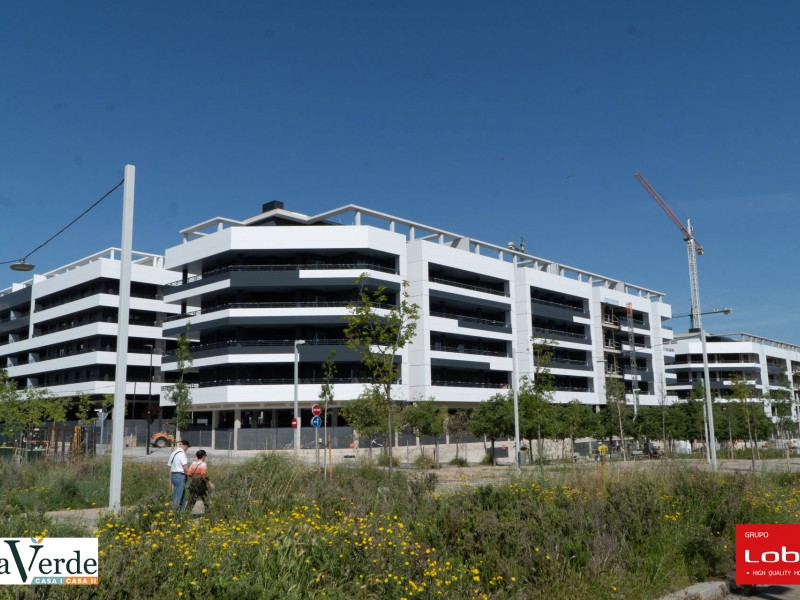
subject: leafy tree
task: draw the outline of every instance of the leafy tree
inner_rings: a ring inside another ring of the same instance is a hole
[[[172,388],[168,395],[169,399],[175,406],[174,419],[174,423],[176,430],[176,438],[178,431],[184,429],[188,426],[190,418],[190,410],[192,403],[191,392],[190,388],[185,379],[193,363],[193,359],[189,349],[189,324],[187,323],[186,332],[178,338],[176,351],[177,367],[179,375],[176,383]]]
[[[386,449],[390,474],[392,469],[392,436],[393,432],[392,419],[394,411],[391,392],[393,383],[399,378],[400,370],[395,360],[398,354],[415,337],[420,307],[409,301],[408,282],[403,282],[399,304],[387,306],[388,297],[385,287],[380,286],[371,291],[367,286],[368,276],[365,272],[356,281],[360,286],[358,299],[348,305],[349,314],[344,317],[347,324],[344,331],[348,347],[357,351],[360,355],[362,362],[370,372],[374,389],[378,390],[386,406],[387,428]]]
[[[324,429],[323,427],[323,433],[326,445],[328,439],[327,434],[328,412],[329,405],[334,401],[334,387],[333,382],[336,376],[338,370],[334,360],[337,351],[334,348],[329,354],[326,360],[322,365],[323,381],[319,397],[322,404]]]
[[[780,438],[783,442],[783,447],[787,462],[787,467],[790,467],[791,463],[789,438],[792,436],[789,433],[789,428],[793,426],[792,415],[792,399],[791,384],[787,375],[787,370],[783,368],[776,379],[775,383],[778,387],[771,389],[768,393],[776,419],[776,424]]]
[[[619,435],[621,448],[623,453],[623,459],[626,459],[625,448],[625,436],[624,423],[629,417],[631,412],[626,403],[625,390],[624,384],[618,378],[608,378],[606,381],[606,409],[599,414],[598,423],[601,435],[606,437],[611,441],[615,435]]]
[[[703,384],[699,383],[692,390],[690,396],[686,399],[675,404],[671,409],[675,417],[673,422],[676,426],[676,437],[688,440],[692,446],[699,440],[705,439],[705,433],[703,428],[705,405],[705,390]]]
[[[637,436],[644,439],[648,444],[651,440],[662,437],[664,422],[663,423],[664,412],[661,407],[649,406],[640,406],[639,409],[638,417],[631,425]]]
[[[470,415],[467,411],[459,410],[447,416],[446,423],[446,429],[449,436],[456,446],[456,459],[459,459],[459,448],[464,436],[469,430]]]
[[[759,410],[759,405],[751,401],[752,397],[752,390],[747,383],[741,374],[737,373],[732,376],[732,383],[731,387],[732,395],[738,402],[738,407],[747,427],[748,438],[751,450],[751,468],[753,473],[755,473],[756,465],[756,449],[754,441],[756,414],[755,410]]]
[[[47,421],[58,422],[66,420],[67,409],[69,398],[54,398],[45,388],[26,388],[22,391],[18,390],[16,381],[9,378],[5,370],[0,370],[0,420],[3,424],[3,431],[5,435],[13,439],[20,433],[28,433],[31,429],[41,426]]]
[[[97,415],[94,409],[94,402],[89,394],[83,393],[78,396],[75,414],[78,420],[85,423],[91,423],[97,420]]]
[[[552,404],[555,388],[555,379],[551,372],[552,361],[556,344],[554,341],[533,338],[534,376],[532,380],[526,376],[522,377],[519,384],[518,397],[520,412],[520,425],[522,437],[528,441],[529,455],[532,463],[532,442],[535,437],[537,444],[537,460],[543,466],[544,448],[544,439],[543,434],[547,428],[552,411]]]
[[[557,404],[551,405],[552,417],[551,421],[552,431],[557,439],[570,440],[571,452],[574,452],[576,438],[590,436],[596,427],[596,418],[590,406],[582,403],[576,398],[566,404]]]
[[[506,394],[495,394],[486,401],[481,402],[477,407],[473,409],[469,425],[470,431],[477,436],[485,436],[489,438],[491,443],[491,464],[496,464],[495,457],[495,441],[501,437],[509,435],[514,429],[513,405]]]
[[[436,403],[434,399],[430,398],[431,399],[418,401],[406,407],[404,411],[404,416],[407,423],[414,429],[415,435],[420,436],[433,436],[435,448],[434,462],[438,462],[438,437],[445,431],[445,423],[447,416],[447,412],[444,407]]]
[[[363,436],[371,438],[368,447],[371,456],[372,451],[372,443],[377,435],[383,431],[387,418],[387,407],[381,396],[380,390],[374,387],[368,387],[357,398],[345,402],[341,410],[342,416],[353,429],[359,437]]]

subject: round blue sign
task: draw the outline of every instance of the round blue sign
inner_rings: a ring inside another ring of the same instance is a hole
[[[311,425],[316,428],[320,428],[322,424],[322,420],[320,416],[313,416],[311,420]]]

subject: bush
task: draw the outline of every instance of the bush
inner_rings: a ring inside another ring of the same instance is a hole
[[[468,461],[465,459],[460,457],[458,458],[454,458],[448,463],[452,466],[464,467],[468,467],[469,465]]]
[[[427,454],[422,453],[414,459],[414,464],[417,468],[424,469],[429,469],[436,468],[436,465],[432,456]]]
[[[718,474],[657,462],[647,472],[594,468],[530,473],[537,479],[517,478],[491,485],[442,487],[433,472],[388,471],[368,464],[335,467],[333,482],[282,453],[268,453],[246,463],[211,466],[217,490],[210,495],[210,512],[199,520],[168,509],[168,498],[153,495],[153,481],[123,482],[123,494],[150,494],[136,509],[107,519],[97,528],[104,570],[96,597],[136,600],[155,597],[228,598],[299,598],[326,595],[332,598],[414,598],[433,599],[444,588],[443,597],[542,598],[621,600],[655,598],[700,579],[725,578],[733,572],[735,523],[800,522],[800,505],[794,491],[800,481],[800,474]],[[20,505],[0,502],[0,532],[6,537],[77,535],[35,511],[24,513]],[[30,469],[4,471],[3,490],[42,483]],[[106,484],[107,470],[85,468],[85,479],[61,498]],[[78,598],[83,591],[59,586],[38,589],[36,598]],[[125,490],[136,484],[145,491]]]
[[[380,466],[388,466],[389,463],[387,455],[384,453],[382,453],[378,456],[377,463]],[[392,456],[392,466],[399,466],[399,460],[397,456]]]

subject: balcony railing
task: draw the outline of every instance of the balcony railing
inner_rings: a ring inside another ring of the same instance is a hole
[[[582,333],[570,332],[568,331],[552,329],[540,327],[534,327],[533,329],[534,333],[541,334],[545,336],[550,336],[555,335],[564,337],[568,337],[578,339],[587,339],[586,335]]]
[[[294,378],[231,378],[227,379],[223,379],[204,381],[193,383],[192,387],[204,388],[211,387],[237,386],[248,385],[285,385],[294,383]],[[351,377],[333,378],[329,381],[334,384],[366,384],[372,381],[367,375],[363,377]],[[325,377],[302,377],[298,379],[298,384],[321,384],[326,382]]]
[[[509,389],[508,383],[490,382],[457,381],[457,380],[432,380],[432,386],[453,387],[482,388],[503,389]]]
[[[468,322],[493,326],[502,328],[509,329],[510,325],[503,321],[499,321],[490,319],[447,313],[436,311],[430,311],[431,316],[460,320]]]
[[[341,301],[324,301],[302,302],[258,302],[230,303],[208,307],[192,312],[169,316],[164,319],[165,322],[188,318],[199,315],[214,312],[231,309],[265,309],[288,308],[345,308],[356,302],[353,300],[343,300]],[[394,305],[382,303],[373,303],[372,307],[390,310]]]
[[[450,346],[431,344],[430,349],[434,351],[451,352],[456,353],[471,354],[488,356],[507,357],[512,355],[506,351],[496,351],[472,347],[460,346]]]
[[[589,366],[588,361],[584,360],[569,359],[563,358],[553,357],[552,362],[553,366],[560,364],[572,366],[576,366],[585,367]]]
[[[468,284],[444,278],[432,277],[429,280],[434,283],[438,283],[455,287],[477,291],[494,295],[506,296],[505,290],[498,290],[488,287]]]
[[[319,263],[297,264],[263,265],[234,265],[211,270],[189,278],[185,281],[181,280],[166,284],[166,287],[178,287],[216,275],[225,273],[255,271],[285,271],[308,270],[370,270],[393,274],[397,274],[397,269],[383,266],[373,263],[361,261],[353,263]]]
[[[230,340],[219,342],[214,342],[192,346],[188,349],[191,353],[220,348],[245,347],[251,347],[255,348],[264,347],[293,347],[295,340]],[[306,340],[304,345],[311,346],[344,346],[348,343],[346,339],[342,338],[340,339]],[[176,350],[169,350],[162,355],[165,357],[176,355]]]
[[[534,304],[538,304],[547,306],[551,306],[572,311],[578,313],[585,313],[589,312],[582,307],[578,307],[569,304],[546,300],[537,298],[533,298],[532,301]]]

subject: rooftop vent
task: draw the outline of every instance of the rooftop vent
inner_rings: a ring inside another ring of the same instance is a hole
[[[283,209],[285,204],[281,201],[273,200],[263,204],[262,207],[262,212],[267,212],[278,209]]]

